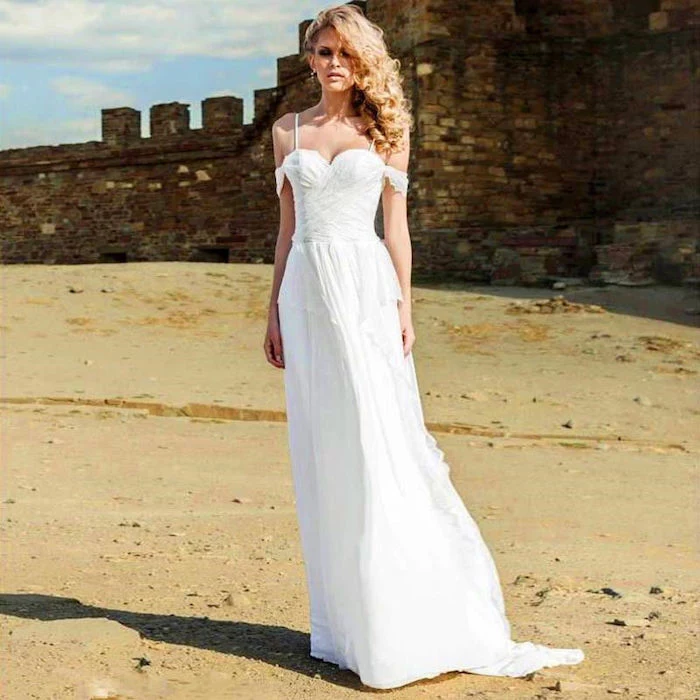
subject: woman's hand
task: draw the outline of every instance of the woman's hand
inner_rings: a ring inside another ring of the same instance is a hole
[[[278,313],[276,308],[271,308],[268,317],[268,324],[264,342],[264,350],[268,362],[278,368],[284,368],[284,360]]]
[[[411,311],[411,307],[400,302],[399,303],[399,311],[400,325],[402,334],[403,350],[404,356],[406,356],[410,353],[415,341],[415,335],[412,322]]]

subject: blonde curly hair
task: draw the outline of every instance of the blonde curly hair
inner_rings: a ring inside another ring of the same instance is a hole
[[[366,133],[375,140],[375,147],[378,152],[391,153],[404,149],[403,139],[405,127],[413,128],[410,99],[404,94],[399,60],[389,55],[384,39],[384,32],[379,26],[367,19],[362,10],[355,5],[343,4],[322,10],[306,29],[303,42],[304,59],[308,64],[309,54],[313,54],[318,35],[322,30],[330,27],[335,29],[344,48],[352,61],[354,76],[353,94],[350,102],[367,124]]]

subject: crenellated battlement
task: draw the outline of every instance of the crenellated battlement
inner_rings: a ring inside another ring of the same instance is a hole
[[[204,134],[220,135],[233,133],[243,128],[243,99],[233,96],[218,96],[204,99],[201,103],[202,127],[196,130]],[[112,146],[127,146],[137,144],[143,139],[141,122],[142,116],[140,111],[129,107],[102,109],[102,142]],[[190,126],[190,105],[186,103],[172,102],[153,105],[150,109],[150,139],[162,139],[188,135],[193,131]]]

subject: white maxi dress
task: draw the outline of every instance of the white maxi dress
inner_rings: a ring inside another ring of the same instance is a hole
[[[347,149],[328,162],[318,151],[299,147],[296,113],[294,147],[274,173],[279,196],[286,176],[292,186],[295,209],[295,229],[277,300],[285,364],[284,375],[290,457],[310,609],[310,655],[356,673],[367,686],[386,690],[454,670],[501,676],[522,676],[542,667],[578,663],[584,658],[583,650],[512,641],[497,569],[477,526],[451,482],[443,453],[425,426],[412,354],[403,355],[397,300],[403,297],[389,252],[375,231],[374,218],[386,179],[395,190],[407,195],[408,174],[386,164],[373,147]]]

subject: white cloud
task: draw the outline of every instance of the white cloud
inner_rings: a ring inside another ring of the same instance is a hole
[[[80,106],[106,108],[111,107],[128,106],[135,99],[127,92],[114,89],[99,82],[75,76],[62,76],[51,81],[52,86],[55,91],[71,99]]]
[[[78,36],[98,18],[100,12],[99,5],[82,0],[58,0],[19,2],[15,0],[0,0],[0,37],[6,40],[18,40],[24,38],[45,37],[49,34],[57,39]]]
[[[192,56],[228,59],[250,56],[277,56],[282,42],[295,47],[297,24],[306,17],[312,17],[325,3],[312,1],[270,0],[264,4],[255,0],[96,0],[0,0],[0,58],[56,64],[79,65],[112,72],[145,70],[154,62],[169,57]]]

